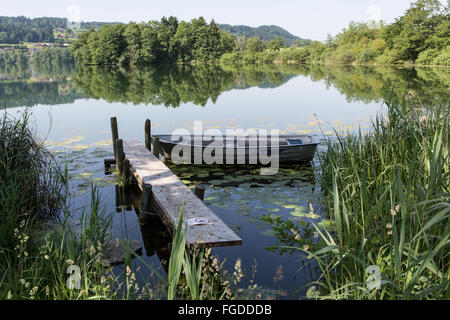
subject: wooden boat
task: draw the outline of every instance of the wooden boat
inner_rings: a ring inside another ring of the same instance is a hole
[[[267,164],[267,158],[274,160],[277,156],[279,163],[293,163],[312,160],[319,143],[314,143],[312,137],[307,135],[281,135],[274,138],[274,146],[271,145],[271,137],[269,136],[259,139],[259,136],[240,136],[229,138],[218,137],[218,140],[213,136],[196,136],[180,137],[176,139],[167,134],[152,136],[159,137],[160,153],[170,160],[173,151],[182,157],[184,152],[188,152],[190,147],[191,156],[190,163],[198,163],[199,155],[201,155],[202,163],[212,164],[211,158],[218,158],[222,157],[224,164],[235,164]],[[179,146],[176,150],[174,146]],[[276,142],[276,141],[278,141],[278,148]]]

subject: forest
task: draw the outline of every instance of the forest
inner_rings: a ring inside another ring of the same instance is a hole
[[[333,36],[329,35],[325,42],[302,39],[277,26],[263,26],[256,28],[218,24],[213,20],[208,24],[202,16],[187,23],[174,17],[164,17],[159,21],[150,21],[146,23],[127,23],[82,22],[82,28],[87,28],[72,45],[71,50],[74,59],[81,65],[124,65],[133,67],[166,63],[186,63],[212,61],[219,61],[224,64],[303,64],[310,63],[352,65],[450,65],[450,44],[449,40],[450,26],[448,7],[443,5],[437,0],[416,0],[403,15],[390,24],[379,22],[351,22],[345,29]],[[55,42],[53,28],[64,28],[67,32],[67,18],[52,18],[0,17],[0,44],[17,44],[25,42]],[[0,64],[23,64],[25,60],[23,51],[12,54],[0,52]],[[64,60],[73,60],[66,56]]]
[[[50,17],[34,18],[27,18],[23,16],[13,17],[0,16],[0,43],[14,44],[18,44],[22,42],[54,42],[53,28],[65,28],[67,25],[67,18],[54,18]]]
[[[233,51],[235,40],[230,34],[223,32],[212,20],[209,24],[201,17],[188,22],[178,21],[176,17],[163,18],[159,21],[151,21],[147,23],[134,23],[102,26],[98,31],[92,29],[80,35],[79,39],[72,44],[72,52],[78,63],[85,65],[125,65],[136,66],[169,62],[186,62],[194,60],[215,60],[221,57],[223,53]]]
[[[248,39],[238,39],[238,50],[223,55],[222,62],[227,63],[286,63],[290,64],[307,63],[337,64],[344,65],[402,65],[406,64],[450,66],[450,22],[448,10],[448,6],[444,6],[437,0],[418,0],[411,5],[404,15],[396,19],[394,23],[388,24],[371,22],[367,23],[357,22],[351,22],[349,26],[334,36],[329,35],[326,42],[313,41],[305,46],[294,45],[287,48],[280,37],[267,43],[256,37]]]
[[[315,63],[349,65],[441,65],[446,66],[450,65],[450,23],[448,6],[444,6],[437,0],[418,0],[413,2],[408,10],[391,24],[380,22],[352,22],[343,30],[334,36],[329,35],[326,42],[298,39],[288,42],[280,36],[266,42],[259,33],[249,38],[239,35],[248,29],[229,26],[227,30],[239,36],[224,31],[212,20],[209,25],[202,17],[189,22],[179,21],[175,17],[163,18],[158,22],[120,24],[103,26],[96,32],[93,28],[82,34],[78,40],[73,43],[72,52],[78,62],[83,65],[127,65],[134,66],[156,64],[164,62],[179,62],[210,61],[219,59],[224,64],[247,63],[275,63],[294,64]]]

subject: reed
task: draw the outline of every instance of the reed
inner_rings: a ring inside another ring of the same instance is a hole
[[[386,114],[378,114],[368,134],[351,134],[345,137],[336,133],[334,138],[327,141],[327,148],[319,157],[320,167],[319,180],[324,192],[324,205],[334,223],[335,231],[328,231],[317,227],[321,240],[311,251],[305,251],[317,264],[321,274],[312,285],[321,293],[315,297],[338,299],[436,299],[449,298],[449,286],[450,186],[449,156],[448,150],[449,103],[438,106],[428,107],[409,105],[406,98],[401,105],[387,103]],[[371,286],[370,266],[376,266],[381,272],[380,287]]]
[[[64,169],[60,167],[52,155],[44,146],[30,127],[29,121],[30,113],[26,110],[18,119],[10,117],[6,112],[0,119],[0,195],[0,219],[5,219],[7,215],[26,214],[47,219],[54,218],[63,205],[67,191],[67,180],[64,174]]]
[[[90,206],[77,217],[81,222],[79,227],[73,226],[74,215],[66,208],[67,196],[67,170],[61,167],[30,128],[29,119],[30,113],[24,112],[18,120],[5,114],[0,120],[0,284],[0,299],[76,299],[111,298],[115,296],[110,287],[114,279],[108,276],[108,268],[103,267],[101,263],[103,248],[109,237],[109,229],[112,217],[101,208],[98,190],[92,185]],[[76,281],[69,284],[68,280],[72,275]]]

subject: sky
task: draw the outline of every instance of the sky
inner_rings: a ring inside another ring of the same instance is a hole
[[[334,35],[347,26],[350,21],[356,21],[381,20],[390,23],[403,14],[409,7],[411,0],[224,0],[220,1],[210,0],[103,0],[18,0],[12,1],[0,0],[0,16],[17,16],[38,17],[47,16],[72,18],[69,20],[119,22],[159,20],[163,16],[174,16],[181,20],[187,21],[202,16],[208,21],[214,19],[216,23],[223,23],[235,25],[242,24],[254,27],[262,25],[277,25],[300,37],[310,39],[324,41],[329,33]],[[446,5],[447,0],[440,1]]]

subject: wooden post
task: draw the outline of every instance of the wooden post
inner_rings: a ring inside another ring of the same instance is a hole
[[[159,141],[159,137],[152,137],[153,147],[153,153],[159,160],[160,150]]]
[[[125,180],[125,184],[128,184],[130,182],[129,180],[131,176],[130,169],[130,161],[128,159],[124,159],[122,162],[123,166],[123,173]]]
[[[140,210],[143,211],[150,212],[151,208],[152,192],[152,186],[149,184],[144,184],[143,191],[143,196]]]
[[[110,166],[114,164],[114,165],[116,164],[116,160],[114,159],[104,159],[104,162],[105,168],[109,168]]]
[[[117,119],[116,117],[112,117],[110,120],[111,124],[112,140],[113,144],[113,150],[115,159],[117,160],[116,151],[117,153],[116,146],[116,142],[118,138],[119,140],[118,132]]]
[[[120,175],[121,174],[123,173],[123,162],[124,158],[123,145],[123,140],[121,139],[117,139],[116,142],[117,155],[116,156],[116,167],[118,170]]]
[[[203,201],[205,192],[205,187],[203,186],[196,186],[194,192],[194,193],[199,199]]]
[[[122,211],[121,206],[122,206],[121,195],[121,187],[119,185],[115,185],[115,192],[116,208],[116,212],[120,212]]]
[[[145,123],[145,147],[149,150],[151,150],[151,139],[152,141],[151,134],[151,122],[148,118]]]
[[[132,191],[130,187],[126,185],[124,185],[123,190],[124,188],[123,205],[125,206],[125,210],[128,211],[132,211]],[[126,159],[125,162],[127,161]],[[126,172],[126,169],[125,170]]]

